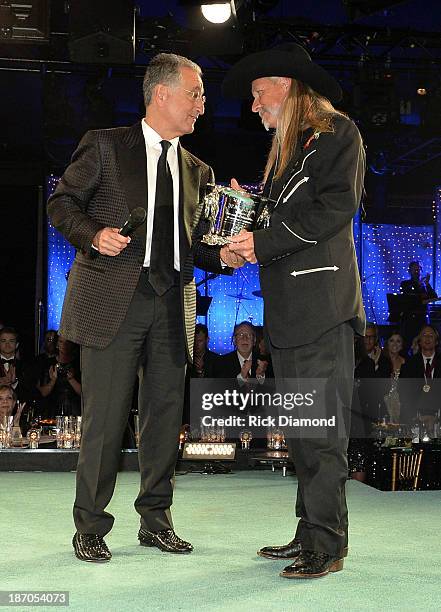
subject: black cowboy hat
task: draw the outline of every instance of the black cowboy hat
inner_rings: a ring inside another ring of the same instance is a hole
[[[318,93],[327,98],[332,102],[338,102],[342,97],[342,90],[338,82],[325,70],[320,66],[312,61],[306,50],[296,43],[285,43],[268,50],[254,53],[247,56],[238,61],[228,72],[222,84],[222,91],[225,96],[244,99],[251,96],[251,84],[253,80],[264,77],[278,76],[283,77],[291,77],[308,85]]]

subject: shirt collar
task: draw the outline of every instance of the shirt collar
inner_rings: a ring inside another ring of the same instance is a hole
[[[148,147],[153,147],[159,144],[164,139],[149,125],[147,123],[143,118],[141,122],[143,134]],[[169,141],[174,149],[175,153],[177,153],[179,141],[179,137],[175,137]]]
[[[242,356],[239,352],[240,351],[236,351],[237,353],[237,355],[242,365],[243,363],[243,362],[247,360],[251,360],[252,358],[252,351],[246,358]]]

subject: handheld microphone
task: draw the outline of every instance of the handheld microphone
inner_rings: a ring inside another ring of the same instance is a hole
[[[137,207],[131,211],[129,217],[120,230],[119,234],[126,237],[131,235],[138,227],[144,223],[147,215],[147,213],[145,209],[141,207]]]

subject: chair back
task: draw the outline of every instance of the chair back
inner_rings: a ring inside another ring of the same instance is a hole
[[[403,448],[404,449],[395,449],[392,453],[392,472],[391,489],[392,491],[401,490],[411,490],[415,491],[417,489],[420,469],[423,453],[423,449],[415,450]]]

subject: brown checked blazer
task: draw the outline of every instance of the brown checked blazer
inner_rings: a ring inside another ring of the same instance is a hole
[[[91,131],[84,136],[73,156],[70,164],[48,202],[48,213],[53,225],[78,250],[70,272],[59,332],[70,340],[85,346],[103,348],[109,345],[124,319],[139,279],[144,259],[146,235],[146,223],[139,227],[132,236],[131,243],[118,256],[112,257],[100,254],[91,247],[95,234],[103,227],[122,227],[134,207],[147,207],[147,183],[146,150],[140,122],[131,127]],[[180,276],[182,308],[183,308],[188,355],[192,356],[196,305],[196,293],[193,272],[194,264],[213,272],[223,273],[219,258],[219,248],[204,245],[197,241],[205,230],[199,203],[204,195],[207,182],[214,182],[213,170],[179,145],[180,189],[179,222],[181,271]]]

